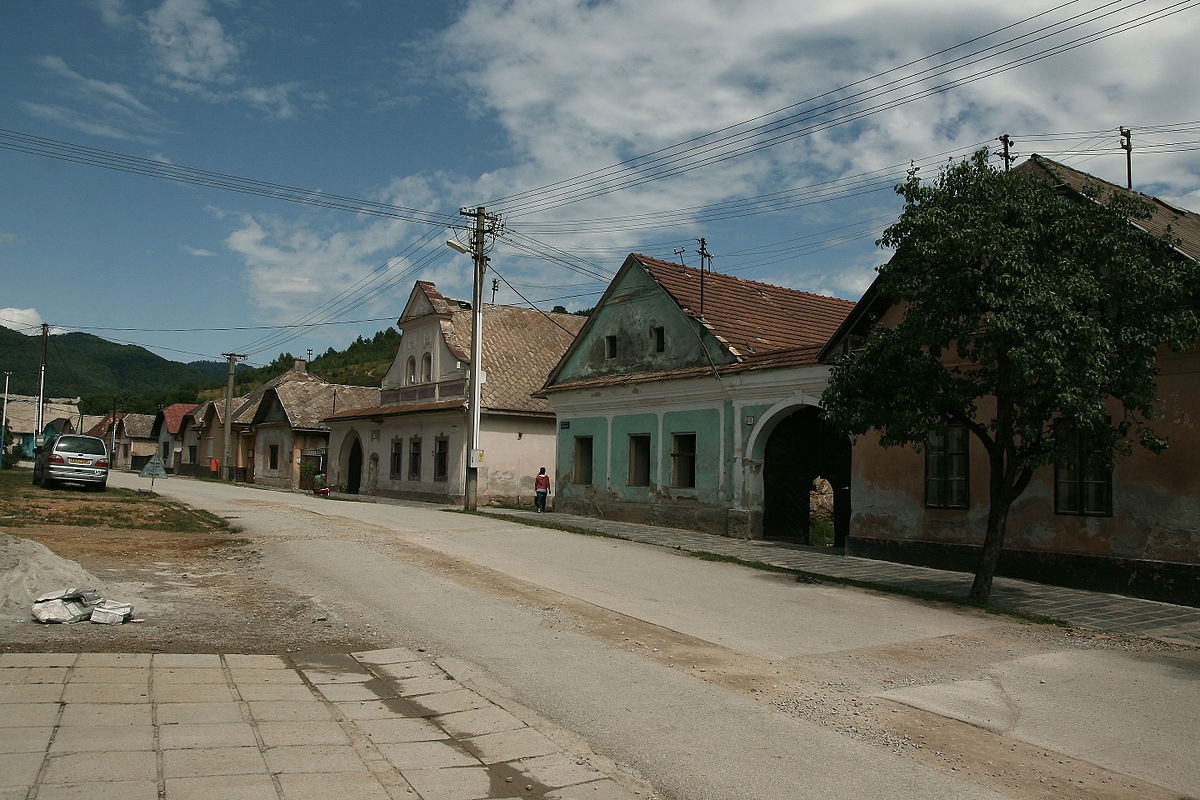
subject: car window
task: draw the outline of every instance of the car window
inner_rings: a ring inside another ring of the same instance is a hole
[[[100,440],[92,437],[74,436],[64,436],[59,441],[55,449],[64,452],[71,452],[92,455],[106,455],[106,450],[104,443]]]

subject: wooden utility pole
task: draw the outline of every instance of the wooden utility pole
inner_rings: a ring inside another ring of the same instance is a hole
[[[36,414],[35,444],[41,446],[44,430],[44,408],[45,400],[44,391],[46,364],[48,336],[48,323],[42,323],[42,340],[38,403]]]
[[[700,267],[701,272],[700,279],[700,300],[699,315],[702,320],[704,316],[705,290],[705,284],[706,262],[711,262],[711,256],[706,249],[706,238],[698,238],[699,245]]]
[[[1010,171],[1012,161],[1015,160],[1015,156],[1010,153],[1011,138],[1008,134],[1004,134],[997,138],[1002,144],[1003,148],[1001,156],[1004,162],[1004,168],[1006,172]]]

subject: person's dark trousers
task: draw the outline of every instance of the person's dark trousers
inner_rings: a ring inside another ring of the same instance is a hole
[[[546,503],[548,492],[536,492],[536,498],[535,503],[537,512],[544,512],[546,507]]]

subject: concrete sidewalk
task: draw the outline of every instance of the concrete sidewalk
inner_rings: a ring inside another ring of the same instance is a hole
[[[691,552],[722,556],[750,564],[764,564],[810,576],[823,577],[886,590],[893,589],[963,601],[967,598],[974,575],[844,555],[815,548],[771,541],[735,539],[703,533],[550,512],[479,508],[479,512],[489,516],[542,526],[589,531],[613,537]],[[1046,617],[1077,627],[1112,633],[1146,637],[1187,645],[1200,645],[1200,609],[1124,596],[1053,586],[997,576],[993,582],[991,605],[997,608]]]
[[[633,800],[638,796],[592,765],[593,756],[571,753],[525,721],[462,684],[421,654],[401,648],[348,655],[294,657],[204,654],[0,653],[0,800],[78,798],[105,800],[310,798],[460,800],[492,798],[542,798],[557,800]]]

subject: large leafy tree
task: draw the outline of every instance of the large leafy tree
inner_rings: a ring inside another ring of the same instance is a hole
[[[823,400],[830,418],[853,436],[877,429],[882,446],[924,445],[931,430],[949,424],[963,424],[983,446],[990,469],[986,536],[971,592],[972,599],[986,603],[1004,540],[1008,512],[1040,466],[1066,462],[1078,449],[1078,435],[1086,436],[1103,467],[1131,450],[1131,440],[1159,453],[1167,444],[1154,430],[1158,350],[1163,345],[1178,351],[1195,345],[1200,329],[1194,307],[1200,280],[1197,262],[1178,253],[1168,237],[1156,237],[1132,223],[1153,213],[1151,205],[1125,192],[1069,194],[1036,177],[990,168],[986,149],[968,160],[946,166],[932,184],[921,181],[914,169],[896,191],[906,200],[902,214],[877,244],[895,248],[895,256],[879,270],[877,289],[902,312],[895,326],[875,325],[863,345],[837,362]]]

